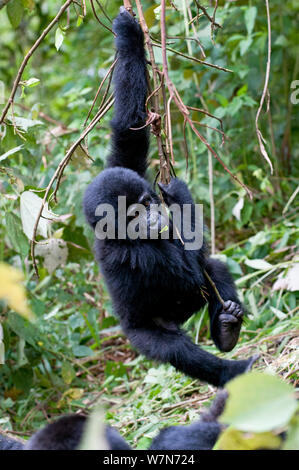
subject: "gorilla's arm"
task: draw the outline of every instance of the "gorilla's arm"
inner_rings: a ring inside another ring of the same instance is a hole
[[[250,369],[253,363],[258,358],[254,356],[246,360],[225,360],[213,355],[202,349],[191,341],[189,337],[173,323],[168,324],[165,322],[163,327],[163,319],[157,325],[153,324],[147,327],[138,327],[132,328],[128,322],[121,321],[122,327],[132,344],[143,354],[150,359],[165,363],[169,363],[179,370],[190,376],[207,382],[217,386],[222,386],[234,377]]]
[[[239,337],[244,312],[238,297],[233,279],[228,270],[227,266],[218,260],[209,258],[205,252],[205,247],[203,243],[203,247],[195,252],[198,262],[206,271],[214,283],[222,298],[225,302],[224,306],[220,303],[210,282],[206,276],[205,284],[208,294],[209,313],[211,328],[211,336],[216,346],[222,351],[231,351],[236,344]],[[167,205],[178,204],[182,209],[185,204],[191,205],[191,223],[192,231],[196,231],[196,217],[195,206],[190,192],[186,184],[175,177],[168,185],[159,184],[164,199]],[[181,237],[185,242],[183,219],[182,217],[181,228]],[[203,225],[198,226],[203,230]]]
[[[147,164],[146,160],[148,148],[148,133],[146,128],[138,130],[130,130],[130,128],[139,128],[144,126],[146,117],[145,108],[145,100],[147,91],[146,68],[146,62],[144,48],[144,40],[142,31],[135,19],[121,6],[120,13],[114,21],[113,26],[114,31],[117,35],[115,42],[117,51],[117,61],[113,76],[115,101],[114,116],[111,122],[111,126],[113,130],[112,143],[112,150],[107,162],[108,167],[120,166],[134,170],[143,176],[146,170]]]

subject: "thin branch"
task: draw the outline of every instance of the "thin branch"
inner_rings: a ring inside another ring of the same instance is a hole
[[[99,23],[102,26],[110,32],[115,36],[117,35],[112,31],[112,29],[107,26],[101,21],[97,15],[93,2],[93,0],[90,0],[91,8],[92,6],[93,13],[96,19]]]
[[[271,62],[271,23],[269,5],[269,0],[265,0],[266,6],[267,15],[268,35],[268,54],[266,72],[264,87],[258,110],[256,116],[255,124],[256,126],[256,132],[259,143],[260,150],[262,155],[268,163],[270,167],[271,173],[273,175],[273,166],[265,147],[265,140],[263,136],[261,131],[260,131],[258,123],[261,111],[267,94],[270,74]]]
[[[123,0],[123,2],[124,6],[129,13],[133,16],[134,16],[133,7],[132,9],[131,1],[129,0]]]
[[[204,274],[208,280],[214,291],[220,303],[224,306],[224,301],[221,296],[214,282],[209,275],[206,270],[204,270]]]
[[[159,96],[159,88],[160,90],[158,75],[159,71],[156,64],[153,49],[153,45],[150,36],[148,27],[145,20],[140,0],[135,0],[136,5],[140,21],[141,27],[144,33],[146,46],[149,52],[153,75],[154,89],[158,91],[153,95],[154,112],[159,116],[161,115],[160,111]],[[157,141],[159,159],[160,161],[160,176],[162,182],[170,182],[170,172],[169,161],[168,157],[164,155],[161,131],[160,129],[156,129],[157,132],[155,133]],[[163,83],[162,85],[162,92],[163,90]]]
[[[214,8],[212,20],[213,20],[211,26],[211,37],[213,43],[214,41],[214,35],[215,23],[215,19],[218,6],[218,0],[215,0],[215,6]]]
[[[223,27],[219,24],[215,22],[215,9],[214,11],[213,18],[210,16],[206,9],[206,8],[201,5],[200,4],[197,0],[195,0],[196,6],[197,4],[198,10],[199,8],[208,19],[214,27],[222,28]],[[217,2],[216,3],[217,5]]]
[[[90,109],[84,122],[83,126],[84,128],[86,124],[94,107],[95,103],[102,88],[108,76],[110,75],[110,79],[108,83],[108,86],[110,85],[111,80],[112,76],[112,72],[117,61],[117,58],[115,58],[112,64],[109,68],[102,81],[99,86],[97,91]],[[107,95],[109,88],[107,87],[103,98],[105,99],[105,93],[107,97]],[[100,109],[102,104],[101,102]]]
[[[237,176],[231,173],[222,160],[212,148],[205,138],[201,135],[190,118],[190,114],[187,108],[183,102],[174,84],[169,77],[166,47],[166,32],[165,9],[165,0],[161,0],[161,36],[162,52],[163,68],[165,80],[170,94],[179,110],[183,116],[189,124],[193,131],[205,145],[207,148],[223,167],[231,176],[236,181],[243,187],[252,200],[252,194],[245,184],[240,181]]]
[[[166,50],[167,50],[174,53],[179,56],[183,57],[187,59],[215,69],[220,70],[226,72],[233,73],[233,71],[229,69],[213,64],[210,63],[192,56],[187,55],[172,48],[168,47],[167,48],[165,43],[165,46]],[[157,43],[153,43],[153,46],[156,47],[162,48],[162,45]]]
[[[105,16],[110,23],[112,23],[112,21],[108,14],[106,12],[104,8],[100,2],[99,0],[96,0],[96,2],[99,7],[102,11]]]
[[[56,23],[57,23],[64,12],[74,0],[67,0],[60,9],[56,16],[52,21],[46,28],[28,52],[24,58],[15,79],[11,93],[7,103],[2,112],[0,119],[0,124],[3,123],[8,111],[13,103],[16,92],[23,73],[26,66],[30,58],[35,51]]]

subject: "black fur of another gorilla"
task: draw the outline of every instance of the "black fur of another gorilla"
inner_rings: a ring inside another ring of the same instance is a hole
[[[237,295],[234,283],[225,264],[209,257],[205,245],[199,250],[185,250],[182,241],[171,236],[173,228],[170,221],[170,238],[153,240],[113,239],[95,240],[95,253],[112,298],[114,309],[120,320],[122,328],[134,346],[148,358],[170,364],[190,376],[222,387],[227,381],[251,368],[256,356],[246,360],[234,361],[221,359],[203,350],[192,342],[180,327],[187,319],[204,306],[207,300],[202,294],[202,287],[207,292],[212,340],[221,351],[231,351],[238,340],[243,316],[243,309]],[[95,215],[98,204],[109,203],[114,207],[117,221],[117,196],[126,196],[127,206],[136,203],[160,203],[159,198],[146,178],[147,156],[149,142],[148,129],[131,130],[143,126],[146,118],[145,103],[147,90],[146,63],[143,34],[136,20],[122,8],[113,25],[116,36],[117,61],[113,78],[115,90],[115,114],[111,123],[112,131],[112,150],[108,158],[106,169],[99,174],[87,188],[84,198],[84,209],[87,220],[94,229],[100,218]],[[173,178],[169,185],[160,185],[166,204],[176,203],[182,208],[183,204],[191,204],[194,227],[194,202],[186,184],[177,178]],[[223,308],[210,284],[205,278],[204,269],[208,272],[226,303]]]
[[[148,450],[208,450],[213,448],[220,433],[222,428],[217,419],[223,412],[228,392],[224,391],[219,392],[216,398],[207,412],[202,414],[201,420],[187,426],[174,426],[163,429],[153,440]],[[86,416],[73,414],[65,416],[46,426],[37,432],[24,444],[16,440],[0,434],[0,450],[75,450],[80,445],[87,420]],[[115,429],[107,426],[105,429],[105,441],[109,450],[132,450],[131,448],[119,434]]]

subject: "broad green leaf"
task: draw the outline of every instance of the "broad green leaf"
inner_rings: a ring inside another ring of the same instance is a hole
[[[55,35],[55,46],[57,50],[58,52],[63,42],[65,34],[62,30],[62,29],[58,27],[56,30]]]
[[[73,354],[77,357],[86,357],[94,355],[94,351],[90,348],[86,346],[82,345],[78,345],[73,347]]]
[[[251,45],[253,40],[251,36],[248,37],[240,42],[239,46],[240,48],[240,53],[242,57],[248,50],[250,46]]]
[[[10,22],[13,27],[13,28],[17,28],[19,25],[22,19],[24,13],[24,9],[23,5],[22,0],[10,0],[7,5],[7,14]]]
[[[247,8],[245,12],[245,22],[248,34],[249,35],[251,35],[252,31],[253,31],[257,14],[257,8],[254,6]]]
[[[246,259],[245,262],[246,265],[254,269],[259,270],[264,270],[266,271],[272,269],[273,267],[274,266],[262,259]]]
[[[264,432],[279,428],[286,425],[289,422],[297,407],[294,391],[292,387],[275,376],[255,372],[251,372],[237,377],[228,383],[226,387],[229,393],[229,395],[224,412],[219,420],[223,423],[228,424],[241,431],[250,432]]]
[[[28,239],[32,241],[34,227],[42,204],[42,199],[37,196],[34,192],[30,191],[26,191],[21,194],[20,201],[20,210],[23,230]],[[42,217],[40,218],[37,230],[37,233],[46,238],[48,234],[48,228],[50,221],[46,219],[52,219],[55,215],[48,210],[48,204],[46,203],[42,213]]]
[[[63,362],[61,368],[61,374],[63,379],[66,384],[70,385],[76,376],[76,373],[74,368],[71,363],[67,362]]]
[[[260,433],[245,434],[233,428],[229,427],[222,433],[218,441],[215,446],[214,450],[248,450],[271,449],[279,449],[281,443],[281,439],[277,436],[270,432]]]

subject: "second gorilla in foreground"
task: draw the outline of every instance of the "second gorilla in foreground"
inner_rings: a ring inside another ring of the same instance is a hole
[[[145,127],[145,100],[147,91],[146,64],[142,31],[137,23],[123,7],[113,24],[116,35],[117,61],[114,73],[115,97],[115,115],[112,121],[112,151],[108,159],[108,168],[101,172],[88,187],[84,199],[84,209],[88,221],[95,230],[104,217],[97,210],[101,205],[113,207],[115,215],[114,222],[117,230],[121,215],[118,208],[119,196],[124,196],[128,208],[140,203],[144,206],[146,226],[151,229],[155,226],[160,233],[157,239],[134,239],[127,235],[96,240],[95,247],[96,256],[112,298],[115,311],[119,318],[123,329],[134,346],[148,358],[169,363],[190,376],[221,386],[234,377],[250,368],[256,357],[237,361],[223,360],[203,350],[192,342],[179,326],[208,302],[212,340],[221,351],[231,351],[238,340],[243,316],[243,310],[232,279],[225,264],[209,257],[204,245],[200,249],[186,250],[183,244],[189,241],[184,236],[183,216],[181,230],[181,240],[176,237],[172,220],[168,221],[169,239],[164,239],[160,232],[163,227],[162,217],[152,217],[151,207],[161,201],[145,177],[147,165],[148,133]],[[195,204],[185,183],[175,177],[168,185],[160,185],[165,203],[169,205],[176,203],[182,213],[184,205],[189,204],[191,215],[191,224],[194,229],[196,216]],[[225,302],[224,306],[220,303],[210,282],[206,279],[205,270],[211,278]],[[126,225],[130,223],[135,213],[128,211],[125,215]]]
[[[187,426],[174,426],[163,429],[153,441],[148,450],[208,450],[213,448],[222,428],[217,420],[224,410],[227,395],[227,391],[221,391],[217,396],[209,410],[201,416],[201,420]],[[74,450],[79,448],[86,426],[88,417],[74,414],[65,416],[46,426],[36,433],[24,444],[19,441],[12,439],[0,434],[0,450]],[[105,450],[132,450],[131,448],[114,428],[106,426],[103,437],[100,436],[101,423],[99,423],[99,448],[92,450],[101,450],[102,443],[106,444]]]

